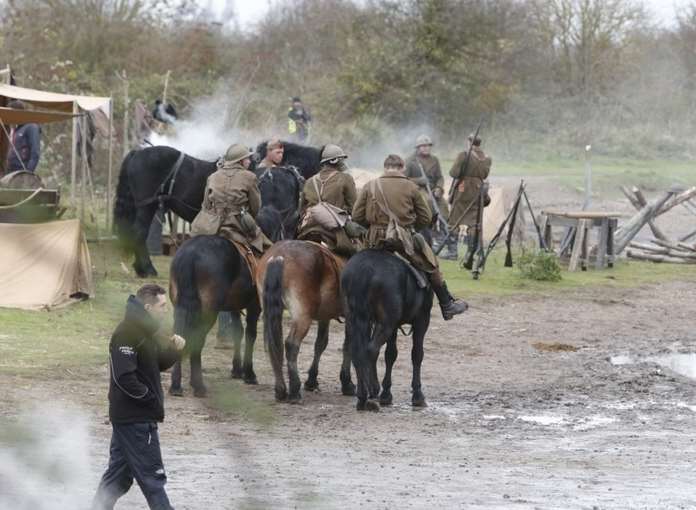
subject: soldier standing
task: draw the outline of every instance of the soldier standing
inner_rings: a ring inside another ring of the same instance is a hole
[[[299,142],[303,142],[309,137],[310,129],[310,125],[312,118],[308,109],[303,103],[299,97],[293,97],[291,106],[288,112],[288,131],[291,136],[292,137]]]
[[[345,163],[347,156],[343,150],[337,145],[329,144],[324,147],[321,157],[321,167],[319,172],[305,182],[301,198],[302,220],[297,238],[325,243],[329,249],[340,255],[350,256],[356,252],[357,248],[348,233],[353,233],[349,224],[349,217],[356,200],[356,187],[353,177],[347,173],[347,167]]]
[[[434,230],[425,232],[427,238],[432,237],[433,242],[441,243],[446,234],[441,222],[446,224],[448,217],[448,205],[444,193],[444,180],[438,158],[432,154],[432,140],[426,135],[420,135],[416,140],[415,153],[407,159],[405,175],[417,184],[427,203],[431,205],[434,222]]]
[[[261,200],[255,174],[248,170],[252,154],[243,144],[236,144],[229,147],[223,159],[218,162],[218,170],[209,176],[206,185],[202,209],[192,222],[192,235],[219,235],[231,241],[240,243],[251,248],[257,256],[270,246],[270,242],[256,224],[255,218],[260,208]]]
[[[449,228],[451,232],[457,232],[461,225],[467,227],[466,241],[467,245],[467,253],[465,257],[465,262],[472,258],[475,249],[478,236],[477,221],[479,214],[479,197],[482,187],[490,172],[492,161],[481,148],[482,138],[469,135],[469,149],[458,155],[450,171],[450,175],[453,179],[452,201],[452,207],[449,218]],[[453,233],[449,240],[448,247],[448,258],[457,258],[457,236]]]
[[[384,174],[363,187],[359,194],[353,210],[353,220],[369,228],[367,238],[369,248],[385,249],[397,252],[426,274],[439,302],[443,317],[446,321],[467,310],[467,305],[463,300],[455,299],[450,293],[439,269],[438,261],[431,249],[422,236],[414,231],[427,227],[432,219],[431,210],[416,185],[404,175],[404,160],[396,155],[389,155],[384,162]],[[387,238],[389,220],[394,218],[401,228],[397,238]]]

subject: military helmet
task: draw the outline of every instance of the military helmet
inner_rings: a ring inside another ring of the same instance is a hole
[[[415,147],[417,148],[421,146],[426,146],[424,145],[432,146],[433,144],[432,140],[426,135],[421,135],[417,137]]]
[[[227,150],[223,158],[225,163],[232,164],[240,161],[251,156],[253,153],[249,151],[247,147],[242,144],[232,144]]]
[[[334,164],[338,162],[338,160],[345,159],[348,157],[345,153],[339,146],[333,144],[329,144],[324,147],[321,156],[321,164],[328,162]]]

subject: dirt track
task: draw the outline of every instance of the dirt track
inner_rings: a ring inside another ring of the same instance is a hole
[[[257,424],[211,406],[212,399],[198,400],[189,395],[167,399],[167,419],[161,431],[170,495],[177,509],[297,508],[694,508],[696,497],[692,491],[696,402],[694,382],[654,363],[614,365],[608,359],[618,354],[638,358],[670,351],[695,352],[692,304],[696,295],[692,284],[673,283],[627,291],[578,292],[564,297],[470,299],[472,307],[466,318],[445,323],[435,318],[427,339],[423,382],[429,408],[415,411],[410,408],[410,345],[402,338],[394,379],[395,406],[376,414],[356,413],[354,398],[339,396],[340,330],[335,327],[320,369],[321,392],[306,395],[302,406],[273,403],[272,377],[262,348],[257,349],[256,365],[261,385],[252,387],[226,380],[230,351],[205,350],[206,377],[211,387],[230,388],[268,406],[275,418],[271,425]],[[57,395],[84,408],[90,418],[90,475],[79,485],[79,498],[88,501],[107,459],[110,429],[105,420],[106,365],[83,372],[89,393],[80,393],[69,379],[25,385],[12,395],[20,402],[42,395]],[[578,348],[576,352],[538,351],[532,343],[563,343]],[[118,508],[142,508],[144,502],[138,490],[132,490]],[[311,360],[312,343],[304,344],[300,358],[305,371]]]

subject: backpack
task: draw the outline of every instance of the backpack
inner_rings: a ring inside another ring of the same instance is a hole
[[[311,179],[319,200],[319,203],[307,209],[302,227],[305,228],[317,226],[327,230],[332,231],[343,228],[350,218],[348,212],[327,202],[323,202],[322,193],[324,183],[331,179],[337,173],[332,173],[322,184],[322,189],[317,185],[318,176]]]

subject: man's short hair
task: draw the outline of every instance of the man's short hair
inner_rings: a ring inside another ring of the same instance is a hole
[[[390,154],[384,161],[384,168],[403,168],[405,164],[403,159],[398,155],[394,154]]]
[[[158,296],[167,294],[166,293],[165,289],[159,285],[155,284],[146,284],[139,288],[136,295],[139,300],[145,304],[155,304],[158,300]]]
[[[476,146],[480,146],[482,142],[481,138],[472,134],[470,134],[468,138],[468,139],[472,145]]]
[[[20,100],[14,99],[15,100],[11,100],[8,104],[8,107],[13,109],[26,110],[26,106],[24,102]]]
[[[267,143],[266,147],[268,151],[273,150],[279,148],[283,148],[283,143],[277,138],[271,138]]]

